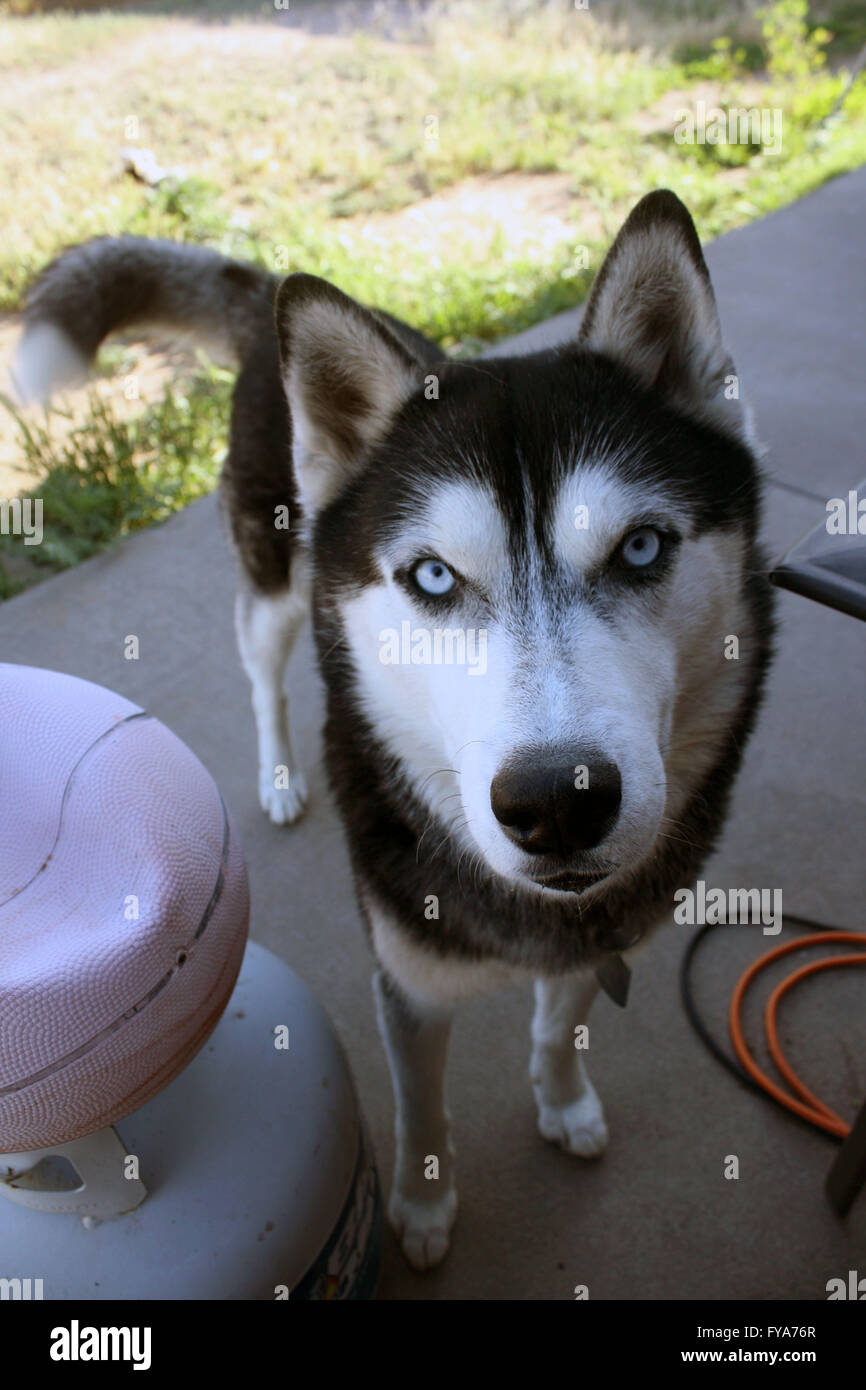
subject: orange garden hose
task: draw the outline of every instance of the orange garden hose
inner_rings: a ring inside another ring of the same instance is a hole
[[[791,941],[773,949],[749,966],[737,983],[730,1003],[729,1018],[730,1033],[737,1056],[750,1077],[777,1102],[814,1125],[839,1138],[847,1137],[851,1127],[807,1088],[784,1057],[778,1038],[776,1019],[779,1003],[789,989],[806,977],[822,970],[845,966],[866,964],[866,948],[861,952],[827,957],[800,967],[775,987],[765,1007],[765,1027],[770,1053],[783,1078],[800,1099],[788,1093],[761,1070],[750,1053],[743,1034],[741,1012],[746,989],[759,972],[774,961],[791,952],[815,945],[836,942],[866,947],[866,934],[843,931],[824,930],[819,933]]]

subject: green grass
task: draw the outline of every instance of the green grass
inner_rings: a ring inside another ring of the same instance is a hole
[[[866,79],[857,81],[839,118],[820,128],[845,84],[845,72],[822,66],[822,52],[839,53],[830,10],[806,16],[801,0],[780,0],[762,32],[753,5],[654,0],[650,10],[669,23],[670,42],[642,48],[602,19],[629,5],[578,13],[567,5],[481,4],[460,0],[417,16],[398,42],[373,32],[315,38],[287,29],[256,5],[239,18],[220,6],[221,23],[198,24],[193,17],[132,14],[0,18],[0,186],[16,190],[5,202],[0,255],[0,308],[15,309],[32,275],[64,245],[97,234],[135,233],[206,244],[271,268],[303,268],[333,280],[361,300],[383,305],[461,355],[581,301],[621,219],[643,192],[669,185],[687,202],[705,240],[744,224],[866,161]],[[38,574],[75,563],[131,529],[153,523],[214,485],[227,421],[229,378],[210,371],[131,417],[95,396],[84,423],[19,421],[22,459],[39,478],[47,533],[38,558]],[[403,208],[476,177],[513,175],[559,175],[570,196],[554,236],[537,236],[531,216],[519,236],[507,228],[482,237],[476,224],[425,238],[394,218]],[[777,158],[752,147],[677,145],[670,126],[647,129],[646,116],[667,92],[704,92],[709,82],[720,103],[781,107],[785,142]],[[163,167],[181,171],[159,189],[146,188],[121,173],[118,152],[125,143],[152,149]],[[857,43],[866,6],[838,6],[844,43]],[[579,270],[574,252],[584,245],[591,270]],[[431,116],[438,122],[438,141],[424,138]],[[0,539],[0,567],[13,541]],[[680,12],[702,21],[694,34]]]
[[[42,500],[42,544],[24,548],[14,536],[0,536],[0,597],[7,598],[44,575],[66,569],[103,550],[125,535],[159,522],[213,489],[225,449],[232,374],[208,365],[184,388],[170,388],[160,400],[133,417],[122,415],[111,399],[91,390],[86,419],[71,426],[59,442],[52,425],[62,411],[51,412],[41,423],[27,420],[2,396],[0,401],[17,421],[28,466],[40,474],[39,484],[21,495]]]

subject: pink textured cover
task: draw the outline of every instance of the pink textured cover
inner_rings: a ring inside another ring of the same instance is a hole
[[[244,856],[218,791],[204,765],[168,729],[125,699],[99,686],[57,672],[0,663],[0,1153],[37,1149],[80,1137],[130,1114],[160,1090],[193,1058],[216,1024],[235,984],[246,940],[250,904]]]

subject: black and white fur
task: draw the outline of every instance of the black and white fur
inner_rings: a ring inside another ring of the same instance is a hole
[[[535,978],[531,1066],[541,1133],[581,1157],[601,1153],[608,1138],[602,1111],[573,1040],[597,990],[594,969],[617,949],[635,948],[672,910],[674,890],[691,884],[720,831],[737,767],[758,706],[771,643],[771,604],[758,542],[760,480],[750,423],[725,349],[706,265],[688,212],[672,193],[644,197],[622,228],[595,282],[577,342],[528,356],[454,363],[418,334],[305,273],[282,281],[199,250],[126,239],[76,247],[47,269],[28,302],[20,374],[23,392],[43,395],[91,355],[108,330],[134,322],[167,320],[228,338],[240,362],[223,490],[240,564],[236,628],[259,731],[259,798],[273,821],[290,823],[302,810],[307,792],[291,744],[282,672],[312,595],[315,638],[327,693],[326,762],[350,849],[360,904],[377,961],[374,995],[395,1089],[397,1156],[389,1213],[409,1262],[421,1270],[446,1254],[457,1203],[443,1080],[451,1015],[459,1001],[508,981]],[[407,621],[415,628],[484,629],[488,665],[483,677],[457,665],[384,665],[379,657],[381,633]],[[631,537],[658,536],[660,558],[643,573],[624,560]],[[439,596],[419,587],[418,565],[432,559],[455,583]],[[439,1157],[439,1181],[424,1179],[427,1156]],[[589,789],[572,790],[573,772],[588,769]],[[291,530],[273,524],[283,506],[290,508]]]

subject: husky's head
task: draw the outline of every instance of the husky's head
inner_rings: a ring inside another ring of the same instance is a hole
[[[720,754],[754,662],[743,597],[757,518],[758,480],[739,383],[724,346],[706,265],[688,212],[670,192],[647,196],[629,216],[598,275],[576,343],[532,356],[434,364],[390,323],[313,276],[293,275],[282,285],[276,310],[284,379],[292,417],[294,467],[313,542],[318,614],[339,657],[325,678],[349,680],[357,706],[389,755],[395,781],[423,811],[424,842],[433,854],[444,835],[532,893],[599,893],[643,864],[665,836],[677,838],[682,809]]]

